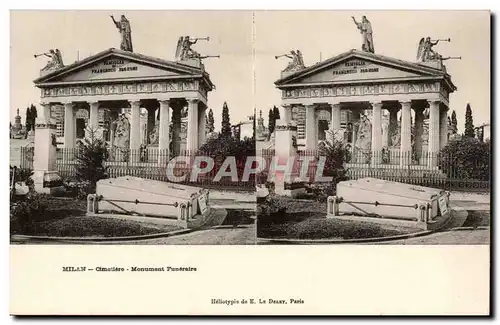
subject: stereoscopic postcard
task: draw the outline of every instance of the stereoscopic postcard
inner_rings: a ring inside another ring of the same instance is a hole
[[[490,315],[491,68],[490,11],[484,11],[182,10],[10,11],[10,314],[18,315]]]

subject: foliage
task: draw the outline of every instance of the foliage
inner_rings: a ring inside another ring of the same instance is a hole
[[[475,136],[474,126],[473,121],[472,112],[469,102],[466,107],[465,123],[465,127],[464,136],[474,138]]]
[[[350,152],[346,146],[343,142],[336,139],[332,131],[330,129],[327,134],[327,138],[334,140],[332,141],[325,141],[318,147],[318,151],[319,157],[325,157],[324,176],[333,177],[334,184],[347,179],[347,171],[344,167],[345,162],[351,160]]]
[[[274,106],[273,109],[274,113],[273,111],[274,118],[275,120],[279,120],[280,118],[280,113],[278,107]]]
[[[11,229],[15,229],[25,231],[29,229],[33,226],[32,223],[44,219],[48,208],[48,195],[44,194],[40,194],[33,191],[30,191],[24,198],[18,201],[12,201],[10,205],[10,223]]]
[[[75,179],[70,178],[64,180],[63,185],[65,187],[66,193],[70,196],[75,197],[80,200],[86,200],[89,193],[89,188],[91,188],[91,183],[88,181],[78,181]]]
[[[274,109],[270,109],[269,111],[268,120],[268,124],[269,136],[274,132],[275,128],[276,122],[274,114]]]
[[[458,130],[458,124],[455,110],[452,111],[451,120],[452,130],[453,134],[457,134]]]
[[[33,171],[30,169],[23,169],[15,167],[10,166],[10,184],[12,183],[13,171],[14,169],[15,171],[15,182],[23,182],[31,189],[32,189],[34,184],[32,179],[31,176],[33,175]]]
[[[88,137],[86,137],[81,141],[76,153],[76,159],[77,163],[76,168],[76,180],[80,182],[88,182],[87,194],[94,193],[96,184],[100,179],[107,178],[106,169],[104,166],[104,161],[108,158],[108,153],[105,142],[101,138],[96,136],[96,131],[90,128],[88,130]]]
[[[198,152],[198,155],[202,155],[210,157],[214,160],[214,170],[217,172],[227,157],[235,157],[236,162],[238,169],[238,176],[241,177],[246,162],[246,158],[255,155],[255,140],[247,138],[241,140],[233,137],[229,137],[218,134],[219,136],[208,139],[206,143],[202,145]]]
[[[459,139],[450,141],[440,152],[438,163],[441,170],[446,173],[449,178],[455,179],[489,181],[490,179],[490,141],[482,142],[475,138],[467,137],[463,137]]]
[[[336,184],[338,183],[332,182],[328,182],[326,183],[313,183],[308,185],[307,188],[307,192],[312,194],[315,199],[320,202],[326,202],[329,196],[334,196],[336,193]]]
[[[231,137],[232,133],[231,130],[231,126],[229,113],[229,109],[226,102],[225,101],[223,105],[222,116],[221,131],[221,135],[224,137]]]
[[[214,117],[212,109],[209,109],[208,116],[208,131],[210,132],[214,132],[215,128],[214,123]]]

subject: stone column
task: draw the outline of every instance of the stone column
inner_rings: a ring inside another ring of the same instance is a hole
[[[382,102],[372,102],[372,111],[373,115],[372,126],[372,157],[371,161],[372,165],[376,165],[382,162],[381,158],[382,140],[382,125],[381,121],[382,107]]]
[[[440,127],[439,118],[440,118],[439,107],[440,101],[429,101],[430,108],[429,113],[429,130],[428,153],[429,154],[428,165],[429,167],[433,167],[437,166],[437,155],[439,151],[439,131]]]
[[[169,150],[169,145],[170,141],[169,136],[170,114],[169,109],[170,102],[167,98],[167,100],[159,100],[160,108],[160,118],[158,147],[160,151],[160,157],[168,156]]]
[[[89,115],[89,120],[88,127],[95,131],[97,131],[98,127],[98,117],[99,103],[97,102],[89,102],[89,108],[90,106]]]
[[[333,135],[334,139],[341,140],[339,132],[341,129],[341,108],[339,103],[334,103],[336,104],[330,104],[331,108],[331,124],[330,128]]]
[[[155,116],[156,111],[156,107],[148,107],[147,110],[147,120],[146,137],[147,135],[146,143],[150,145],[149,136],[154,129],[155,128],[156,120]]]
[[[41,105],[40,103],[41,109],[41,114],[38,114],[36,120],[35,119],[35,124],[41,123],[45,123],[50,121],[51,119],[51,104],[49,103],[42,103]],[[37,128],[35,127],[34,127],[35,129]]]
[[[172,138],[171,143],[172,141],[172,145],[171,149],[169,146],[171,156],[172,155],[179,155],[180,153],[180,143],[181,121],[181,114],[182,106],[177,105],[173,105],[172,108]],[[160,112],[160,116],[161,118],[161,114]]]
[[[396,129],[397,131],[398,123],[397,115],[399,108],[399,107],[392,107],[388,109],[389,113],[388,135],[388,139],[389,147],[393,145],[391,136],[395,133]]]
[[[287,125],[288,124],[292,121],[291,110],[292,109],[291,105],[282,105],[282,111],[280,114],[280,120],[284,121]]]
[[[401,122],[401,133],[400,131],[401,137],[400,156],[400,162],[401,166],[408,166],[411,162],[411,101],[407,101],[405,102],[401,102],[402,107]]]
[[[444,148],[447,144],[448,119],[447,114],[448,108],[446,107],[442,107],[444,108],[440,110],[440,130],[439,134],[440,140],[440,149]]]
[[[317,146],[317,134],[315,114],[315,110],[316,106],[314,105],[307,105],[306,107],[305,105],[306,111],[306,150],[315,150]]]
[[[415,134],[414,139],[415,147],[415,151],[417,155],[417,158],[419,161],[422,156],[422,137],[424,129],[424,108],[422,107],[414,107],[415,117],[414,126]]]
[[[74,148],[75,144],[75,123],[74,108],[74,104],[71,102],[68,102],[64,103],[64,147],[67,148]]]
[[[131,106],[131,111],[130,132],[130,145],[131,153],[135,158],[139,158],[139,151],[141,142],[140,141],[140,100],[134,100],[129,102]]]
[[[202,105],[199,107],[198,116],[198,146],[201,147],[205,142],[205,138],[206,120],[205,116],[206,112],[206,106]]]
[[[198,99],[187,99],[188,103],[188,125],[186,149],[190,155],[194,154],[198,147]]]

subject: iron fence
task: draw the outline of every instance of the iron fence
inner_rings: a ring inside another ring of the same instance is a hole
[[[352,159],[352,153],[347,154],[344,165],[347,179],[356,179],[370,177],[449,190],[456,190],[485,192],[490,190],[490,171],[491,165],[489,156],[465,161],[451,155],[446,156],[439,154],[422,153],[419,157],[409,154],[393,152],[389,156],[383,152],[369,154],[367,160]],[[256,153],[264,160],[265,166],[264,170],[256,176],[252,174],[248,180],[242,179],[247,157],[235,157],[237,180],[227,176],[216,178],[221,168],[228,168],[223,165],[223,160],[214,161],[214,167],[210,171],[201,173],[191,180],[194,176],[191,166],[195,158],[202,156],[210,157],[215,156],[209,153],[182,151],[176,160],[175,168],[171,169],[173,176],[186,176],[182,183],[211,188],[251,190],[255,188],[256,183],[263,184],[267,181],[270,167],[275,156],[275,149],[263,149]],[[118,152],[107,152],[105,163],[109,177],[132,176],[163,181],[173,181],[168,172],[167,166],[173,157],[165,150],[150,149],[130,150]],[[313,151],[299,151],[293,159],[292,175],[300,176],[304,163],[308,163],[306,177],[310,182],[314,182],[315,176],[321,172],[318,163],[321,152],[316,150]],[[57,149],[57,158],[55,167],[64,178],[72,178],[75,174],[78,162],[76,159],[77,149],[65,149]],[[34,147],[21,147],[20,152],[20,169],[33,169]],[[329,176],[327,172],[331,165],[335,166],[335,162],[327,159],[321,176]],[[202,163],[201,168],[207,167]],[[255,162],[251,167],[256,168]]]
[[[370,177],[399,182],[438,188],[449,190],[486,192],[490,190],[490,156],[484,157],[479,157],[465,161],[458,156],[429,153],[425,152],[418,155],[396,151],[386,152],[359,152],[354,153],[351,151],[337,154],[345,154],[343,166],[346,172],[346,179],[356,179]],[[319,171],[319,158],[323,155],[320,150],[298,151],[293,163],[292,175],[299,175],[302,167],[302,162],[307,161],[309,165],[307,169],[306,179],[312,182],[316,179],[316,174],[327,176],[329,167],[336,167],[335,162],[324,157],[326,162],[323,169]],[[275,155],[275,149],[263,149],[257,154],[265,160],[266,168],[258,179],[258,183],[264,183]],[[304,159],[307,157],[314,157],[312,161]]]

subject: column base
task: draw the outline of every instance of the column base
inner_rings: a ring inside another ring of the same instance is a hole
[[[34,188],[35,192],[40,193],[52,195],[60,194],[65,192],[65,189],[63,185],[61,176],[59,175],[58,171],[52,171],[36,170],[31,177],[34,183]]]

